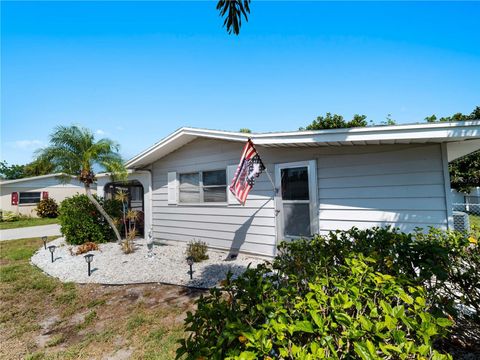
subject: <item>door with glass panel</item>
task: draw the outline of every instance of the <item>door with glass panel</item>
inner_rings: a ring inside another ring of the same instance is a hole
[[[278,164],[277,163],[275,171],[276,187],[278,191],[276,198],[277,228],[278,241],[293,239],[301,237],[308,237],[314,234],[318,231],[318,224],[316,166],[315,160]]]

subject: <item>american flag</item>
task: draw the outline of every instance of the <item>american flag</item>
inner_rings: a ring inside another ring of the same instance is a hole
[[[247,197],[250,191],[254,186],[255,180],[265,169],[265,167],[252,141],[249,138],[246,144],[245,144],[239,164],[229,189],[238,200],[238,201],[244,205]]]

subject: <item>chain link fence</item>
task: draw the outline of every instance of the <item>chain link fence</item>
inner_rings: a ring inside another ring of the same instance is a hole
[[[475,227],[480,230],[480,196],[465,196],[465,201],[461,203],[453,203],[453,211],[454,229],[458,231],[471,231]]]

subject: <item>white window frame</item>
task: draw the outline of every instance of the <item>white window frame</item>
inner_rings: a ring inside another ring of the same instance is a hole
[[[219,206],[224,206],[228,204],[228,173],[226,168],[220,168],[222,169],[217,169],[194,171],[190,171],[179,173],[177,175],[177,182],[178,186],[177,187],[178,197],[177,205],[198,206],[198,205]],[[199,174],[199,192],[200,202],[180,202],[180,176],[186,174],[193,174],[195,173]],[[204,188],[222,187],[225,186],[226,197],[226,201],[220,202],[214,202],[204,201]],[[226,185],[203,185],[203,172],[212,172],[214,171],[224,171],[225,173]]]
[[[277,216],[277,243],[278,243],[284,240],[294,240],[302,237],[299,236],[284,235],[284,226],[283,203],[309,203],[310,215],[310,230],[311,236],[317,233],[319,228],[318,209],[317,180],[317,175],[316,160],[310,160],[306,161],[301,161],[275,164],[275,185],[278,191],[275,197],[275,205]],[[299,167],[307,167],[309,187],[309,200],[282,200],[281,177],[281,169],[296,168]]]
[[[22,192],[18,192],[18,205],[21,206],[36,206],[42,199],[42,192],[34,191],[26,191]],[[36,202],[25,203],[21,203],[21,200],[22,194],[31,194],[33,193],[38,193],[39,195],[39,200]]]

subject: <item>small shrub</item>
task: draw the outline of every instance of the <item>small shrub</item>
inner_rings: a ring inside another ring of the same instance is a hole
[[[76,195],[61,202],[59,210],[59,215],[61,230],[69,244],[78,245],[88,242],[100,243],[109,241],[115,238],[114,233],[108,223],[91,202],[86,195]],[[118,201],[112,200],[105,200],[97,197],[96,199],[112,218],[118,218],[121,213],[121,205]]]
[[[19,220],[19,215],[11,211],[2,211],[2,221],[9,222],[11,222]]]
[[[194,240],[189,243],[188,242],[186,253],[187,257],[192,257],[195,263],[196,262],[200,262],[204,260],[207,260],[209,257],[207,253],[208,249],[208,247],[206,243],[199,240]]]
[[[44,199],[39,202],[36,208],[36,212],[39,217],[44,218],[56,218],[58,215],[58,206],[56,202],[53,198],[47,198],[49,199]]]
[[[135,230],[130,230],[127,235],[127,237],[126,239],[122,241],[121,248],[122,246],[122,250],[125,254],[129,254],[134,252],[135,250],[133,241],[137,234]]]

